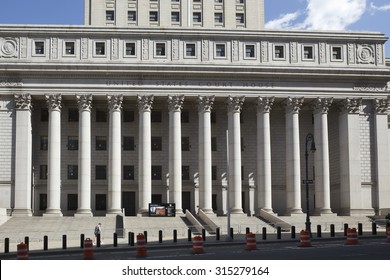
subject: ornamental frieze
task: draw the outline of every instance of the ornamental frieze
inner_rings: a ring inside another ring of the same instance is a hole
[[[17,58],[18,56],[18,48],[19,48],[18,44],[18,40],[17,40],[13,38],[0,38],[0,57],[7,58]]]

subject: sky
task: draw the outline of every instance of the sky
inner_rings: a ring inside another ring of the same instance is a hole
[[[325,30],[375,31],[383,33],[390,37],[390,0],[265,0],[265,28],[271,29]],[[84,0],[0,0],[0,24],[83,24],[83,16]],[[390,41],[386,45],[386,57],[390,57]]]

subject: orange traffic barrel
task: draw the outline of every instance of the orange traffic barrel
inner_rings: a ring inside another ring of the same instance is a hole
[[[137,239],[136,243],[136,247],[137,257],[146,257],[147,255],[147,248],[146,244],[145,235],[141,233],[139,233],[136,238]]]
[[[356,228],[348,228],[347,230],[347,234],[346,245],[354,245],[358,244],[358,239],[357,232]]]
[[[390,227],[387,227],[386,230],[387,238],[387,242],[390,243]]]
[[[93,243],[91,239],[89,238],[88,238],[84,240],[84,246],[83,250],[84,260],[92,260],[94,258],[93,247]]]
[[[21,243],[17,245],[17,259],[20,260],[27,260],[29,259],[28,255],[28,251],[27,244],[26,244],[22,242]]]
[[[310,231],[305,230],[301,230],[300,235],[300,243],[299,247],[312,247],[311,243],[310,232]]]
[[[203,240],[201,236],[200,235],[196,235],[195,237],[194,235],[192,242],[193,240],[193,245],[192,252],[195,254],[199,254],[204,252]]]
[[[250,232],[246,234],[246,249],[249,250],[255,250],[257,249],[256,240],[256,235],[254,233]]]

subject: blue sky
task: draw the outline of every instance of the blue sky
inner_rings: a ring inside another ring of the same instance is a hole
[[[265,0],[265,15],[266,27],[270,29],[299,29],[332,30],[375,31],[381,32],[390,37],[390,0]],[[0,24],[83,24],[83,12],[84,0],[0,0]],[[386,56],[390,58],[390,43],[386,43]]]

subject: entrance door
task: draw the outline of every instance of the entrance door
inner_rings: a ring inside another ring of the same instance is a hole
[[[124,191],[126,192],[122,192],[122,208],[126,209],[125,210],[125,216],[135,216],[136,214],[136,206],[135,208],[136,203],[135,196],[135,192],[130,192]]]
[[[187,209],[190,211],[191,211],[191,192],[182,192],[182,207],[184,214]],[[177,208],[179,207],[177,206],[176,206]]]

